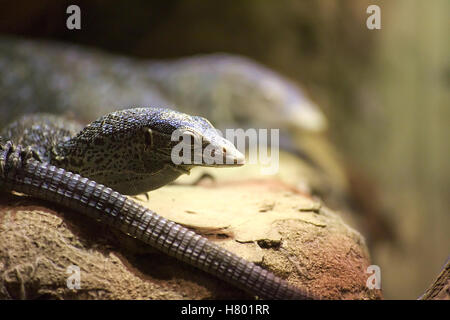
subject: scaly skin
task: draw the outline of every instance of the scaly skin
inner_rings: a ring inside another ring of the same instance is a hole
[[[263,299],[310,299],[315,297],[306,291],[291,285],[282,279],[254,264],[245,260],[187,229],[162,217],[96,180],[103,180],[125,193],[134,193],[142,188],[151,189],[170,182],[183,172],[189,172],[192,165],[176,165],[165,161],[170,158],[166,151],[173,143],[169,133],[176,129],[181,129],[200,135],[206,142],[212,144],[227,157],[233,156],[238,163],[240,155],[230,143],[211,131],[212,125],[204,118],[194,117],[166,109],[141,108],[116,112],[103,117],[84,128],[77,136],[71,136],[75,125],[64,126],[63,120],[41,116],[27,117],[7,128],[4,133],[8,141],[0,137],[0,190],[20,192],[66,206],[117,229],[158,249],[165,253],[215,276]],[[120,170],[142,170],[138,176],[142,178],[137,189],[132,187]],[[118,165],[113,156],[120,156],[129,159],[139,158],[137,153],[141,154],[141,162],[151,161],[165,165],[135,167],[137,162],[127,160]],[[97,166],[100,157],[111,160],[111,166]],[[103,145],[122,152],[105,155]],[[94,181],[66,169],[94,176]],[[14,145],[13,140],[25,142],[29,145]],[[39,146],[39,141],[47,143]]]

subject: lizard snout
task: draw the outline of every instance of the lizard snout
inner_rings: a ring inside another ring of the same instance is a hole
[[[224,165],[231,166],[240,166],[245,164],[245,155],[241,153],[238,149],[233,146],[229,147],[230,146],[226,147],[223,147],[222,151],[224,160]]]

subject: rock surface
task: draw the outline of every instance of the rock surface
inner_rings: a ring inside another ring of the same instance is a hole
[[[100,225],[76,212],[45,202],[18,195],[0,193],[0,298],[5,299],[227,299],[253,298],[240,290],[234,288],[213,277],[153,250],[133,239]],[[370,290],[365,286],[368,275],[365,271],[370,262],[364,240],[360,234],[346,225],[338,215],[290,186],[273,179],[250,180],[245,181],[213,183],[199,186],[177,185],[167,186],[149,193],[149,201],[140,196],[137,201],[145,200],[143,204],[157,212],[200,233],[239,255],[268,269],[298,286],[303,286],[325,298],[332,299],[381,299],[380,290]],[[71,274],[66,270],[73,265],[80,267],[80,289],[69,289],[66,284]]]

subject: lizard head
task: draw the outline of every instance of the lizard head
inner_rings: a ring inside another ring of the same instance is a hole
[[[189,120],[179,125],[171,134],[172,139],[171,150],[171,158],[173,163],[177,164],[181,164],[186,167],[195,166],[210,166],[214,167],[237,166],[243,165],[245,161],[244,155],[228,140],[223,137],[221,132],[213,127],[211,123],[205,118],[198,116],[189,116]]]
[[[137,194],[158,188],[173,181],[183,173],[187,173],[195,166],[215,166],[219,167],[244,165],[244,155],[236,149],[232,143],[221,136],[208,120],[204,118],[190,115],[164,108],[134,108],[114,112],[100,118],[88,125],[70,140],[58,146],[56,160],[60,166],[85,176],[125,194]]]

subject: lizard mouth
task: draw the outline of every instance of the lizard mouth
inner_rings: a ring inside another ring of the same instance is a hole
[[[230,155],[230,152],[226,152],[224,156],[225,160],[225,164],[231,166],[241,166],[245,164],[245,155],[240,152],[239,150],[235,149]]]
[[[232,145],[230,146],[213,149],[209,152],[203,152],[201,156],[202,156],[202,161],[201,166],[215,166],[215,167],[219,166],[230,167],[241,166],[245,164],[245,155],[243,154]]]

